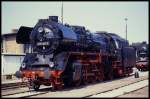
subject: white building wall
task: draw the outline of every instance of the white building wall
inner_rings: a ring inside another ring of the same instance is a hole
[[[1,71],[2,75],[16,74],[14,73],[18,70],[19,70],[20,67],[25,55],[20,55],[6,54],[2,54],[2,62],[1,67],[2,65]]]

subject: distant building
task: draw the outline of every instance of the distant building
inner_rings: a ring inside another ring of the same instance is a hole
[[[20,69],[19,68],[22,62],[25,55],[26,52],[27,54],[29,45],[25,45],[19,44],[16,43],[16,39],[17,31],[19,30],[15,29],[11,31],[13,32],[12,33],[2,34],[1,37],[1,53],[2,53],[1,57],[2,61],[1,66],[2,66],[1,68],[1,72],[2,74],[0,75],[11,75],[15,74],[16,71]]]
[[[15,29],[11,32],[13,33],[2,34],[2,35],[1,41],[2,40],[1,44],[2,42],[1,47],[1,51],[2,53],[13,54],[20,54],[27,53],[29,48],[29,44],[21,45],[23,44],[18,44],[16,43],[16,39],[17,31],[19,30]]]

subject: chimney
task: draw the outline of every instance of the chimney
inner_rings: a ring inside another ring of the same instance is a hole
[[[49,16],[49,20],[54,22],[58,22],[58,16]]]

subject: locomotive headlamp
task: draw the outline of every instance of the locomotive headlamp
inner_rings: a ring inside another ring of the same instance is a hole
[[[49,64],[50,67],[53,67],[54,65],[53,61],[52,63],[51,61]]]
[[[21,67],[24,68],[25,68],[25,65],[27,64],[23,63],[22,63]]]
[[[38,32],[43,32],[44,28],[43,30],[43,27],[39,27],[38,30]]]

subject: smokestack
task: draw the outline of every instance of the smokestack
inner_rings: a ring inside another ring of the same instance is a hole
[[[58,16],[49,16],[49,20],[54,22],[58,22]]]

